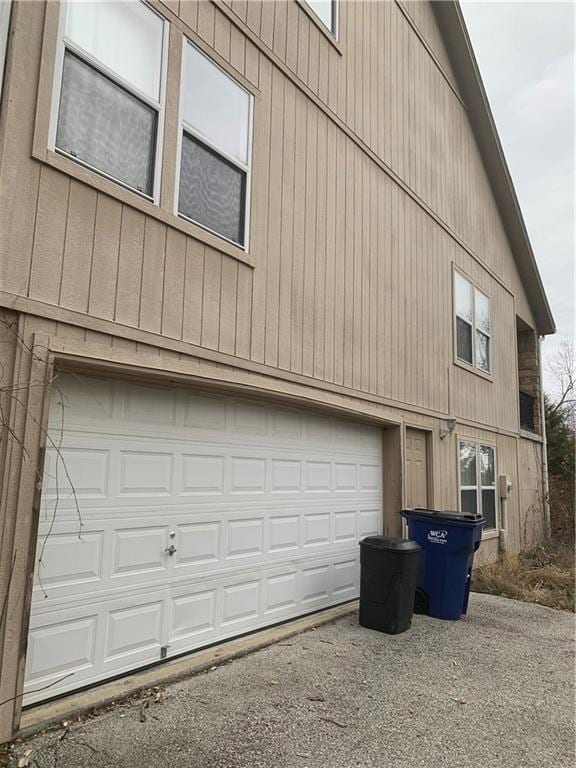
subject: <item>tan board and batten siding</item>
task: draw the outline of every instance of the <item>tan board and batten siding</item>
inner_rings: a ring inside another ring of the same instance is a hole
[[[237,30],[231,19],[243,26],[243,8],[226,10],[205,2],[181,6],[185,22],[256,87],[251,253],[256,270],[53,168],[29,162],[29,136],[6,136],[4,210],[15,223],[2,230],[2,290],[132,327],[435,411],[465,413],[456,398],[463,397],[467,411],[473,390],[472,420],[513,430],[517,428],[516,399],[506,376],[496,375],[493,386],[453,367],[450,317],[451,283],[446,278],[452,261],[462,268],[492,296],[495,334],[495,375],[509,364],[516,312],[533,325],[483,168],[450,77],[423,44],[396,3],[345,3],[340,13],[341,49],[357,51],[354,58],[340,53],[296,3],[250,3],[245,28],[262,37],[268,56]],[[41,24],[40,11],[18,8],[17,18],[32,27],[21,43],[36,51],[39,42],[25,39]],[[375,72],[386,67],[380,57],[389,53],[392,82],[406,78],[407,87],[393,88],[385,77],[381,94],[377,89]],[[36,99],[14,105],[23,126],[30,126]],[[376,163],[371,150],[415,192],[412,198]],[[497,280],[448,233],[456,231],[474,255],[498,276]],[[308,47],[293,54],[290,45],[308,36]],[[37,212],[24,223],[16,214],[23,207]],[[446,225],[441,227],[417,201],[422,200]],[[287,35],[287,8],[299,16]],[[456,402],[448,404],[448,370]],[[307,84],[298,86],[287,75],[292,71]],[[354,41],[368,37],[374,44],[361,46]]]
[[[3,306],[15,309],[20,334],[57,357],[114,362],[125,371],[135,367],[222,382],[387,421],[432,430],[431,504],[452,509],[458,504],[456,438],[438,439],[439,420],[451,413],[459,419],[457,434],[497,444],[498,471],[512,477],[510,548],[515,551],[539,536],[541,515],[539,491],[540,443],[520,438],[517,394],[516,315],[535,328],[535,323],[431,4],[423,2],[339,2],[339,40],[334,42],[300,0],[220,3],[177,0],[150,3],[171,21],[167,104],[177,104],[180,57],[180,34],[186,34],[255,94],[249,251],[246,255],[172,216],[178,126],[173,118],[166,126],[160,209],[45,149],[58,4],[15,2],[0,121],[0,297]],[[492,381],[453,364],[452,269],[455,264],[492,299]],[[3,679],[0,700],[16,694],[23,673],[25,645],[20,625],[4,636],[5,657],[19,660]],[[33,481],[23,490],[14,460],[3,474],[7,509],[32,499]],[[9,514],[3,527],[1,577],[6,585],[17,526]],[[30,555],[21,545],[14,578],[25,581]],[[497,556],[498,541],[484,541],[479,558],[489,560]],[[1,712],[2,736],[10,730],[5,718],[18,725],[18,704],[14,715]],[[17,535],[34,537],[33,519]],[[402,493],[399,473],[390,483]],[[14,368],[25,372],[26,364],[16,361]],[[393,437],[383,452],[395,450]]]

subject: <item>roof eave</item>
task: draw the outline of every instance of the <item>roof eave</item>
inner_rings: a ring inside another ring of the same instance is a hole
[[[433,0],[432,5],[463,98],[467,109],[472,129],[481,154],[501,217],[534,317],[539,335],[555,334],[556,327],[540,275],[511,177],[503,151],[462,13],[457,0]]]

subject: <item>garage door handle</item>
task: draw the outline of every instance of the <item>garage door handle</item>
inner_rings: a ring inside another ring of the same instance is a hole
[[[164,551],[168,553],[171,557],[177,550],[175,546],[174,545],[174,544],[170,544],[170,546],[166,548],[165,549]]]

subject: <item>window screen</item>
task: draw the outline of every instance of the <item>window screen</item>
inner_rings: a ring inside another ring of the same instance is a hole
[[[65,52],[56,143],[58,148],[114,178],[147,194],[152,193],[153,165],[157,117],[156,111],[71,53]]]
[[[65,2],[60,49],[63,56],[59,86],[59,108],[54,139],[54,148],[112,179],[151,197],[158,188],[155,169],[162,113],[162,70],[165,23],[162,17],[140,0],[108,1]]]
[[[471,364],[473,363],[472,327],[459,317],[457,317],[456,320],[457,346],[457,357]]]
[[[184,69],[182,116],[182,141],[178,209],[181,215],[239,245],[244,245],[247,191],[249,167],[250,94],[190,43],[185,48],[183,65]]]
[[[244,238],[244,206],[246,174],[231,163],[223,159],[190,135],[184,133],[182,141],[182,150],[179,201],[180,212],[187,217],[235,242],[242,243]]]

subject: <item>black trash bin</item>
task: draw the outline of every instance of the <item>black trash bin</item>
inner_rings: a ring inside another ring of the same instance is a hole
[[[409,629],[412,619],[421,547],[416,542],[398,538],[390,538],[382,536],[370,536],[360,542],[361,581],[360,590],[360,610],[359,621],[362,626],[390,634],[397,634]]]

